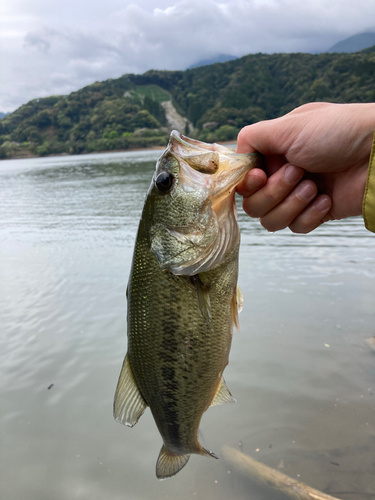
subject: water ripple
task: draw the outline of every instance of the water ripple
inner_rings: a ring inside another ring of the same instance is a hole
[[[228,476],[223,461],[206,461],[194,456],[176,481],[155,483],[153,468],[161,443],[149,411],[132,431],[114,423],[111,415],[113,394],[126,347],[126,288],[136,231],[145,196],[159,151],[0,161],[0,365],[0,420],[6,451],[0,459],[0,498],[37,500],[77,498],[165,499],[200,498],[249,498],[253,492],[232,473],[230,482],[219,479]],[[375,270],[374,235],[365,230],[360,217],[325,224],[309,235],[294,235],[288,229],[270,235],[257,221],[247,217],[239,206],[239,223],[241,228],[240,279],[246,302],[241,317],[241,334],[235,334],[226,380],[240,404],[211,409],[203,416],[202,431],[210,449],[218,450],[226,443],[236,446],[240,440],[249,454],[260,448],[259,458],[276,467],[282,457],[290,475],[302,474],[304,481],[327,489],[330,484],[352,492],[354,487],[375,491],[374,475],[365,468],[375,454],[374,401],[375,384],[374,353],[363,340],[374,335],[375,311],[373,301]],[[350,473],[343,475],[337,466],[327,472],[327,457],[334,451]]]

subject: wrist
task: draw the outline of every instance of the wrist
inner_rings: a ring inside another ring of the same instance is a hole
[[[375,233],[375,136],[374,136],[371,153],[368,164],[368,170],[366,173],[366,177],[363,200],[362,207],[363,218],[364,218],[366,228],[371,231]]]
[[[373,143],[375,128],[375,103],[367,103],[363,104],[352,104],[346,105],[349,112],[353,113],[353,115],[348,117],[348,123],[350,123],[352,127],[356,129],[356,133],[353,134],[354,140],[353,150],[358,152],[358,161],[368,166],[368,164]]]

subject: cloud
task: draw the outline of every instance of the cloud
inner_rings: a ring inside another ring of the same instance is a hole
[[[7,68],[2,74],[0,85],[0,111],[11,110],[30,99],[53,94],[68,93],[94,81],[117,77],[129,72],[141,73],[149,69],[183,69],[196,62],[223,53],[239,56],[249,53],[264,52],[317,52],[326,50],[336,42],[355,33],[369,30],[368,19],[374,19],[375,0],[312,0],[305,2],[293,0],[180,0],[172,5],[166,0],[142,0],[122,6],[118,0],[92,0],[89,10],[82,0],[65,0],[63,9],[61,4],[57,14],[51,2],[41,6],[41,0],[30,0],[26,3],[5,0],[8,13],[3,22],[4,28],[0,34],[1,59]],[[24,12],[21,25],[17,25],[16,9],[22,5]],[[27,12],[33,7],[41,9],[38,16]]]
[[[46,52],[50,49],[51,45],[51,43],[44,37],[39,34],[35,33],[32,33],[28,32],[24,38],[24,45],[26,48],[29,47],[34,47],[39,50]]]

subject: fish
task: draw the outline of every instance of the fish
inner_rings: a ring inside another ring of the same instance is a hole
[[[235,188],[251,169],[259,165],[259,153],[237,154],[231,149],[217,144],[209,144],[189,138],[173,130],[167,147],[158,160],[147,195],[139,224],[127,290],[127,323],[128,347],[116,389],[113,408],[115,420],[132,428],[149,406],[163,442],[156,466],[156,477],[161,480],[172,477],[184,467],[192,454],[218,458],[213,452],[204,448],[199,440],[199,426],[203,413],[212,405],[235,401],[224,381],[223,372],[228,363],[233,327],[239,328],[238,314],[242,308],[243,296],[237,284],[240,238],[235,201]]]

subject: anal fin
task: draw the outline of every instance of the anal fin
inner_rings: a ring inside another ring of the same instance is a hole
[[[157,478],[162,480],[173,476],[179,472],[186,464],[190,458],[190,454],[176,455],[168,451],[164,445],[163,445],[160,451],[156,466],[156,474]]]
[[[210,406],[218,405],[224,403],[228,402],[231,403],[235,403],[236,399],[233,397],[225,383],[224,378],[222,378],[217,392]]]
[[[115,420],[120,423],[132,427],[135,425],[148,406],[140,392],[137,385],[132,372],[128,357],[126,354],[118,382],[115,395],[113,411]]]

